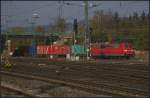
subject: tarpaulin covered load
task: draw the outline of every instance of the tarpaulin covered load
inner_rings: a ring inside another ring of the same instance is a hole
[[[35,55],[37,52],[36,46],[30,46],[29,49],[29,54],[31,55]]]
[[[84,45],[72,45],[72,53],[79,54],[85,54],[85,52]]]
[[[45,45],[41,46],[37,46],[37,54],[47,54],[52,55],[50,54],[55,55],[63,55],[71,53],[70,52],[70,47],[65,45]]]

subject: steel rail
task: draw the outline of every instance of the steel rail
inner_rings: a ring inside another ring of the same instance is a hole
[[[37,96],[29,93],[25,91],[23,91],[20,89],[13,88],[5,85],[1,85],[1,90],[4,89],[8,90],[9,91],[17,93],[24,96],[24,97],[35,98],[40,98],[40,96]]]
[[[116,90],[109,89],[105,88],[101,88],[90,86],[92,85],[87,85],[78,83],[70,82],[69,80],[69,82],[62,80],[51,79],[43,77],[24,74],[11,72],[1,71],[2,74],[13,76],[22,78],[33,79],[43,81],[52,83],[56,83],[72,87],[87,91],[87,90],[89,91],[100,92],[98,93],[102,92],[106,94],[107,93],[108,95],[115,96],[124,96],[128,97],[126,96],[130,97],[128,96],[133,97],[147,97],[144,95],[135,94],[124,92],[119,92]]]
[[[139,78],[148,79],[149,77],[148,75],[149,71],[144,70],[140,70],[125,68],[122,67],[120,68],[113,66],[115,67],[105,66],[100,66],[96,65],[95,67],[97,66],[99,69],[98,71],[97,69],[92,66],[87,65],[85,66],[87,67],[83,68],[85,73],[86,72],[94,71],[94,73],[101,71],[105,72],[109,71],[109,72],[118,76],[118,75],[122,75],[122,77],[132,78],[133,80],[133,78],[137,79]],[[76,68],[74,68],[71,66],[70,65],[70,64],[62,64],[63,67],[67,66],[66,67],[69,65],[69,68],[69,69],[73,71],[77,71],[81,72],[78,70],[82,69],[80,68],[84,66],[79,65],[75,65],[74,63],[74,66],[76,66]],[[45,64],[48,65],[43,67],[49,69],[51,68],[47,67],[51,64]],[[17,62],[15,63],[21,65],[22,62]],[[28,63],[23,62],[23,63],[28,65]],[[59,64],[52,64],[55,65],[61,65]],[[35,64],[36,64],[37,67],[37,64],[36,63],[32,63]],[[78,66],[82,66],[81,67],[77,67]],[[34,65],[32,65],[34,66],[36,65]],[[61,70],[61,67],[60,68]],[[121,72],[123,73],[120,73]],[[144,74],[141,74],[142,73]]]

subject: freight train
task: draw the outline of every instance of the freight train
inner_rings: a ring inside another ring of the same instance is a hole
[[[90,56],[94,58],[105,57],[123,57],[127,58],[134,57],[135,55],[135,50],[132,46],[131,44],[127,43],[112,44],[104,43],[93,43],[89,45],[91,46],[90,47],[89,52]],[[51,55],[66,56],[68,54],[85,55],[85,53],[86,53],[83,45],[76,45],[72,46],[64,45],[52,44],[54,45],[39,45],[34,48],[32,46],[32,50],[30,47],[29,51],[30,53],[28,54],[34,54],[39,56],[40,55]]]

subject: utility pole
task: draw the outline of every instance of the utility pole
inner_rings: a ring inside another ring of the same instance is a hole
[[[88,22],[89,24],[88,19],[88,1],[84,1],[85,5],[85,21],[86,29],[84,37],[85,35],[85,46],[84,44],[85,48],[86,56],[87,60],[89,60],[89,26]]]
[[[32,18],[31,26],[32,30],[33,40],[32,41],[32,45],[30,45],[34,47],[35,45],[36,40],[35,37],[35,31],[34,26],[35,22],[34,24],[34,18]],[[34,54],[31,55],[34,56]]]
[[[9,19],[11,17],[7,16],[6,19],[6,33],[5,31],[6,35],[6,51],[4,51],[4,63],[5,63],[4,67],[9,68],[12,66],[10,62],[10,42],[12,41],[8,40],[8,29],[9,25],[8,27]],[[11,3],[11,2],[10,1],[10,3]]]
[[[6,45],[6,51],[5,49],[3,54],[4,58],[4,63],[5,63],[4,67],[8,68],[12,66],[10,62],[10,42],[12,41],[8,40],[8,23],[9,21],[8,20],[9,16],[7,16],[6,21],[6,33],[5,31],[6,35],[6,42],[5,47]]]
[[[36,25],[35,27],[36,19],[39,18],[39,15],[35,13],[34,13],[32,17],[32,24],[31,22],[32,26],[33,38],[33,45],[35,48],[36,44],[36,34],[35,29]],[[34,53],[33,55],[35,55]]]
[[[63,5],[64,1],[58,1],[59,5],[60,4],[58,8],[58,18],[61,19],[62,15]]]
[[[58,15],[57,24],[58,22],[57,28],[57,32],[61,32],[62,31],[60,26],[61,20],[62,22],[62,17],[63,7],[64,1],[58,1],[59,5],[58,10]]]

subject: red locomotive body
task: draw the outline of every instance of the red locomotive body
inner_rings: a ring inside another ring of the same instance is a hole
[[[94,44],[92,45],[90,50],[91,56],[96,57],[103,56],[104,57],[108,56],[106,57],[111,56],[119,56],[120,58],[120,56],[129,58],[134,56],[135,54],[135,52],[131,44],[127,43],[122,43],[118,44]]]

